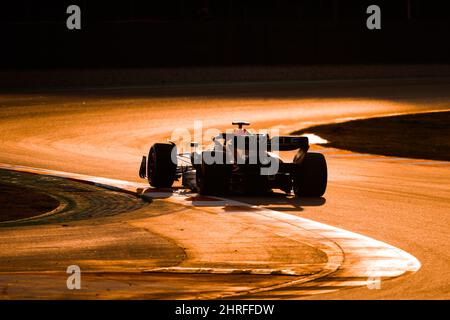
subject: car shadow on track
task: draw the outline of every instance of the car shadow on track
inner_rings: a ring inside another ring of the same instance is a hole
[[[179,194],[186,196],[186,200],[196,207],[223,207],[225,211],[241,210],[242,206],[237,205],[234,203],[228,203],[227,199],[230,200],[236,201],[253,206],[264,207],[272,210],[281,211],[302,211],[303,207],[316,206],[321,206],[326,203],[326,199],[323,197],[300,197],[275,191],[268,194],[260,195],[235,195],[229,194],[219,198],[212,196],[204,196],[179,188],[168,188],[164,189],[149,188],[141,191],[141,192],[148,195],[152,193],[152,197],[158,199],[163,199],[171,197],[176,190],[180,190]]]
[[[314,206],[321,206],[326,203],[326,199],[323,197],[299,197],[292,195],[288,195],[284,193],[277,192],[273,192],[269,194],[262,196],[249,196],[245,195],[233,196],[229,197],[230,199],[250,204],[252,205],[264,207],[272,210],[281,211],[302,211],[303,207]]]

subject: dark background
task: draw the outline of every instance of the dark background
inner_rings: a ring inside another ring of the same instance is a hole
[[[450,1],[430,0],[392,0],[388,1],[340,0],[154,0],[114,1],[98,0],[46,1],[17,0],[0,4],[0,28],[1,44],[0,69],[33,68],[73,68],[152,67],[258,65],[270,65],[416,63],[450,63]],[[71,4],[80,5],[82,12],[82,30],[67,30],[66,25],[66,7]],[[366,25],[366,8],[372,4],[380,5],[382,12],[382,30],[367,30]]]

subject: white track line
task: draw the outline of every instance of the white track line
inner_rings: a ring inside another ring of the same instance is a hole
[[[371,286],[376,281],[400,276],[407,273],[419,271],[421,264],[415,257],[400,249],[380,241],[359,234],[304,218],[285,213],[263,208],[232,200],[215,197],[206,201],[189,201],[188,198],[194,195],[190,193],[157,191],[149,188],[147,184],[91,176],[64,172],[4,164],[0,164],[0,168],[24,172],[62,177],[116,190],[124,191],[151,198],[159,198],[185,206],[201,206],[203,210],[229,216],[260,228],[265,228],[269,231],[295,240],[297,236],[301,235],[304,242],[305,237],[311,239],[311,244],[325,252],[328,257],[328,263],[323,272],[305,278],[292,280],[283,284],[244,292],[239,292],[232,295],[260,294],[273,289],[280,298],[289,297],[293,294],[292,287],[295,287],[295,295],[304,295],[319,294],[337,290],[343,287],[347,287],[367,285]],[[205,268],[187,268],[181,269],[170,268],[147,270],[147,272],[181,272],[234,273],[240,270]],[[240,271],[250,273],[269,274],[272,270],[249,270]],[[295,268],[281,271],[288,275],[297,275]],[[232,206],[239,210],[226,211],[222,209],[227,206]],[[224,296],[211,296],[210,298],[216,298]]]
[[[383,280],[400,276],[406,273],[419,271],[421,264],[417,259],[405,251],[380,241],[362,235],[314,221],[289,214],[258,207],[232,200],[219,198],[226,206],[247,207],[252,210],[234,210],[225,214],[237,216],[240,220],[260,227],[265,225],[271,232],[291,238],[297,234],[311,238],[311,243],[328,254],[329,263],[327,272],[322,273],[313,278],[307,279],[293,280],[280,285],[262,288],[231,295],[229,296],[256,294],[277,289],[275,297],[271,292],[271,297],[283,298],[284,294],[283,288],[288,288],[287,295],[292,295],[292,287],[295,287],[295,295],[309,295],[335,291],[344,287],[361,286],[376,286]],[[223,207],[203,207],[207,211],[213,211],[219,214],[224,214]],[[168,199],[186,205],[184,196],[177,195]],[[154,197],[151,192],[143,195]],[[217,296],[211,296],[210,298],[217,298]]]

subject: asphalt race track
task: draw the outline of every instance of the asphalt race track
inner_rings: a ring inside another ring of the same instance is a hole
[[[50,298],[93,297],[117,298],[187,298],[208,297],[347,299],[442,299],[450,297],[450,281],[448,239],[450,220],[450,167],[448,162],[366,155],[319,147],[312,148],[326,155],[329,167],[329,187],[323,199],[296,199],[276,193],[269,197],[234,197],[218,204],[194,198],[188,206],[183,203],[196,195],[151,196],[152,190],[146,190],[137,173],[141,159],[152,143],[170,138],[173,129],[184,128],[193,131],[194,120],[202,120],[204,128],[228,129],[232,120],[243,119],[252,122],[254,129],[278,128],[283,134],[315,124],[384,115],[444,110],[450,109],[450,79],[404,79],[397,80],[336,81],[234,84],[137,88],[98,88],[27,93],[0,94],[0,162],[15,169],[30,167],[86,175],[87,180],[101,177],[126,181],[142,194],[149,194],[146,203],[112,215],[105,211],[118,209],[109,195],[103,195],[105,216],[41,224],[0,226],[3,249],[0,256],[0,289],[2,298]],[[386,262],[382,267],[392,267],[377,289],[367,287],[361,268],[376,260]],[[76,261],[85,270],[87,289],[76,292],[65,289],[65,268]],[[57,252],[66,251],[58,264],[46,263],[44,270],[36,260],[37,251],[40,260],[50,259]],[[105,245],[92,246],[90,252],[72,249],[98,241]],[[388,259],[378,257],[381,249],[394,254]],[[169,252],[149,258],[156,247]],[[21,240],[24,235],[33,242],[29,247]],[[101,188],[91,186],[93,194],[102,194]],[[137,202],[124,196],[124,202]],[[77,229],[68,235],[64,230]],[[407,264],[399,269],[400,261]]]

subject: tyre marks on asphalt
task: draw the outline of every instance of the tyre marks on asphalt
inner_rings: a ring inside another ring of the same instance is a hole
[[[61,204],[58,208],[48,213],[25,219],[1,222],[0,226],[6,226],[10,227],[22,225],[30,225],[39,224],[58,223],[103,217],[115,215],[136,210],[146,206],[145,202],[140,201],[131,195],[116,191],[94,188],[84,183],[75,184],[68,180],[45,175],[23,175],[13,171],[6,170],[2,170],[1,177],[11,183],[19,186],[24,182],[27,186],[34,187],[39,186],[39,191],[47,193],[58,199]]]

